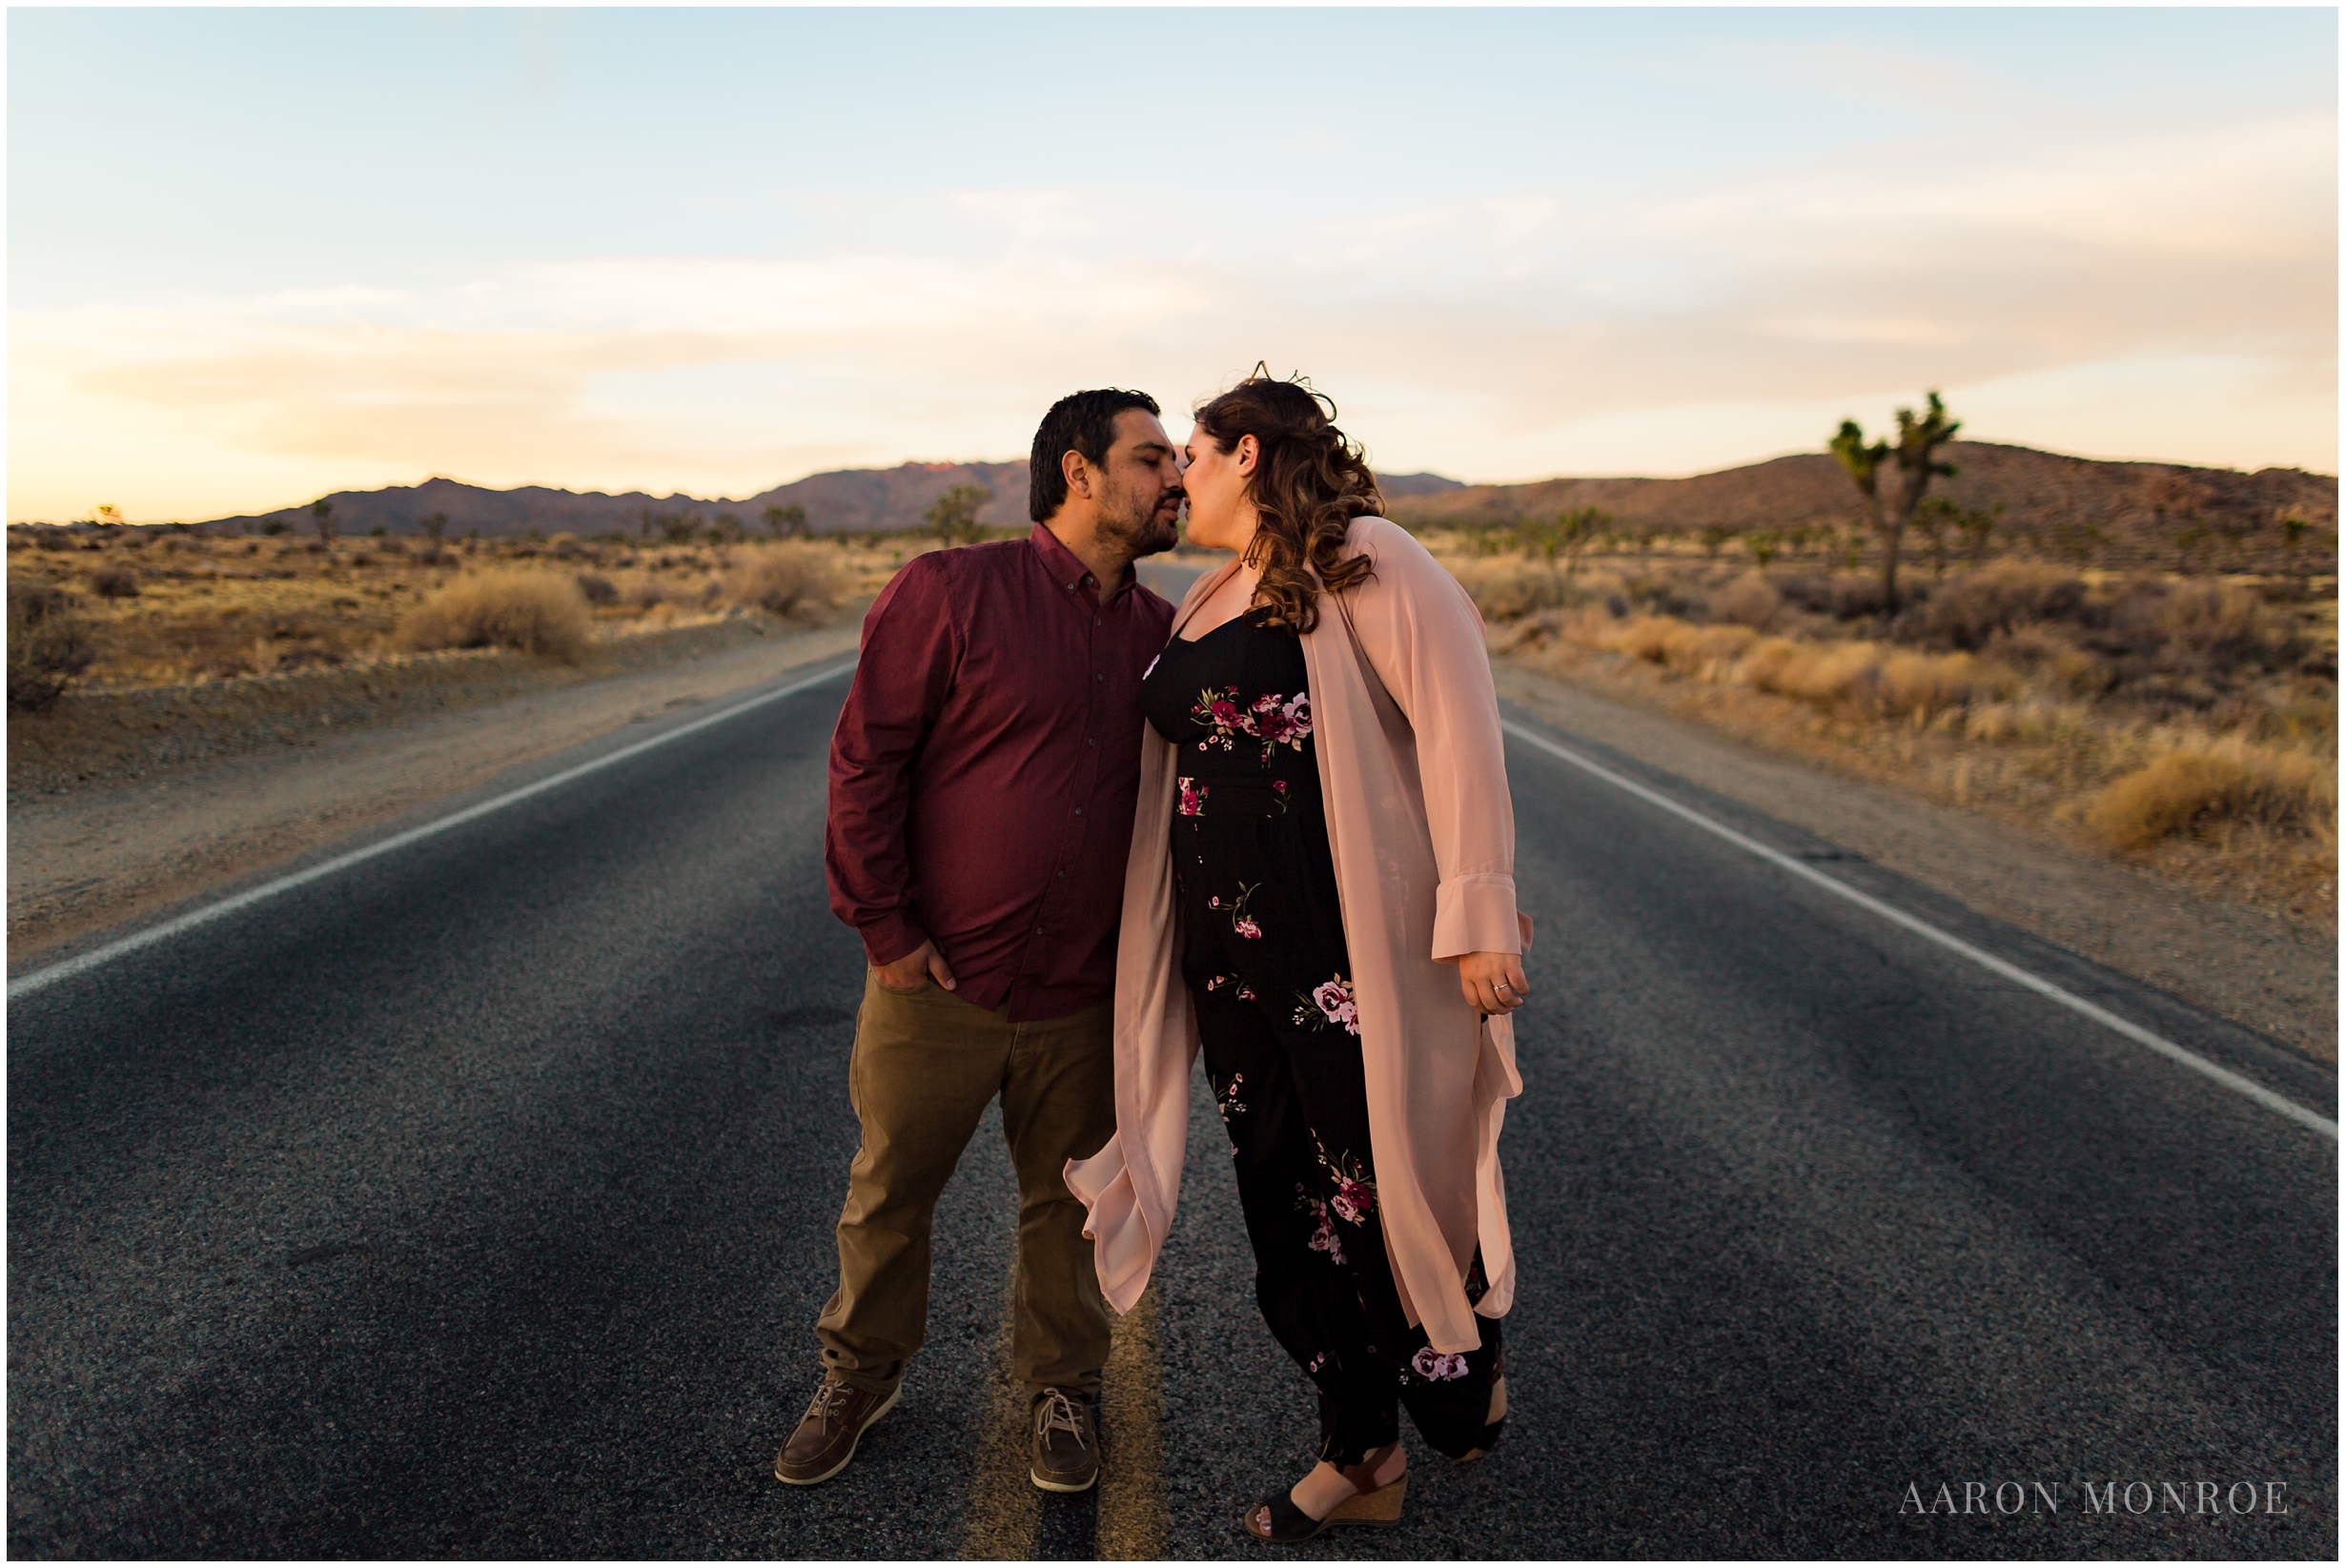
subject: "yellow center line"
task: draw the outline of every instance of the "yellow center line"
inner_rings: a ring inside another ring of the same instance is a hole
[[[1035,1556],[1042,1493],[1031,1484],[1028,1413],[1024,1388],[1013,1371],[1014,1305],[1007,1281],[1002,1295],[1000,1323],[989,1362],[989,1392],[981,1428],[974,1436],[973,1466],[961,1556],[964,1560],[1032,1560]]]
[[[1156,1293],[1152,1286],[1132,1313],[1114,1319],[1098,1418],[1103,1466],[1097,1494],[1094,1555],[1098,1560],[1161,1560],[1166,1539]],[[976,1436],[961,1557],[968,1560],[1032,1560],[1036,1554],[1044,1496],[1030,1479],[1030,1416],[1025,1389],[1012,1371],[1013,1310],[1006,1290],[1000,1330],[994,1340],[983,1429]]]
[[[1166,1529],[1161,1384],[1156,1292],[1152,1284],[1129,1314],[1115,1320],[1102,1395],[1103,1467],[1097,1514],[1095,1555],[1098,1560],[1154,1561],[1165,1558]]]

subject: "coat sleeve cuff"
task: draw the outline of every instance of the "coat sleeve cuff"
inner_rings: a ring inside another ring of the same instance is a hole
[[[1451,962],[1472,952],[1520,953],[1522,947],[1517,913],[1515,884],[1511,876],[1494,873],[1461,875],[1442,882],[1438,889],[1432,957],[1438,962]]]
[[[859,931],[865,946],[868,962],[874,967],[882,967],[910,954],[930,938],[913,922],[904,916],[891,914],[860,927]]]

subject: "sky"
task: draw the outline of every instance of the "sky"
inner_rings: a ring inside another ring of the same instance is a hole
[[[1687,474],[1820,447],[1844,415],[1873,426],[1939,387],[1969,436],[2086,455],[2336,471],[2337,18],[2335,10],[11,10],[8,16],[9,517],[209,518],[442,474],[478,483],[744,496],[825,468],[1022,456],[1048,403],[1079,386],[1140,386],[1185,437],[1188,409],[1255,364],[1310,375],[1380,469],[1498,482],[1568,474]]]

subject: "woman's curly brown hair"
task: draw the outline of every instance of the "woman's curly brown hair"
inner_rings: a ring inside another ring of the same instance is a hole
[[[1269,607],[1271,618],[1305,634],[1316,627],[1320,590],[1339,594],[1357,586],[1372,575],[1366,558],[1339,556],[1353,518],[1383,514],[1383,499],[1363,450],[1333,424],[1336,405],[1299,377],[1290,381],[1272,377],[1258,368],[1256,374],[1196,407],[1195,425],[1226,455],[1247,435],[1255,437],[1261,452],[1247,492],[1261,522],[1242,560],[1261,568],[1256,601]]]

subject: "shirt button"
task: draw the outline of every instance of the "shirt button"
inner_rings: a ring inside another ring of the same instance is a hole
[[[1094,672],[1094,681],[1104,682],[1104,672]]]
[[[1064,880],[1066,876],[1066,872],[1063,868],[1056,872],[1057,879]]]
[[[1096,739],[1087,739],[1087,746],[1095,748],[1097,744]]]
[[[1084,815],[1084,808],[1080,806],[1076,806],[1073,810],[1073,814],[1078,817]]]

